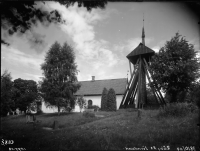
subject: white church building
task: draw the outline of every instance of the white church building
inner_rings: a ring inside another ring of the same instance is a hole
[[[127,78],[113,79],[95,80],[95,76],[92,76],[92,79],[89,81],[79,81],[81,85],[80,89],[74,94],[77,98],[81,96],[83,96],[86,101],[87,105],[88,103],[88,101],[91,100],[93,105],[97,105],[97,106],[101,107],[101,98],[103,90],[105,87],[108,91],[111,87],[112,88],[115,90],[116,97],[117,109],[119,109],[119,107],[126,89],[127,83]],[[51,108],[47,107],[46,106],[44,102],[42,102],[42,106],[41,108],[44,113],[49,113],[58,112],[57,107],[53,107],[53,105]],[[72,110],[75,112],[80,112],[80,109],[78,105],[75,105],[75,108]]]

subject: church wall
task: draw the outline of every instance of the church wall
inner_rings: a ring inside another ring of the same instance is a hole
[[[47,107],[44,101],[42,101],[42,104],[41,109],[43,113],[54,113],[58,111],[57,107],[53,106],[51,107]]]
[[[88,100],[92,100],[94,106],[95,105],[99,105],[97,106],[101,107],[101,96],[84,96],[84,97],[87,101],[88,104]],[[116,95],[117,108],[118,110],[123,97],[123,95]]]
[[[84,99],[86,99],[86,103],[88,104],[88,100],[92,100],[93,104],[93,105],[97,105],[97,106],[101,107],[101,96],[84,96]],[[45,102],[43,101],[42,100],[42,104],[41,108],[43,113],[54,113],[58,111],[57,107],[55,106],[50,107],[50,108],[46,106]],[[118,110],[123,97],[123,95],[116,95],[117,109]],[[75,107],[73,111],[76,112],[80,112],[80,109],[78,105],[75,105]]]

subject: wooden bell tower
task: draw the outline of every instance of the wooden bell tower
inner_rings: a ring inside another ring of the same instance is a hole
[[[131,53],[126,56],[129,60],[130,69],[131,77],[123,97],[121,104],[120,103],[120,108],[125,108],[129,107],[134,108],[143,108],[143,105],[147,103],[146,83],[146,76],[151,86],[151,89],[155,97],[155,98],[160,105],[164,105],[166,104],[162,95],[157,86],[149,68],[149,64],[151,60],[151,58],[155,53],[154,51],[146,46],[145,45],[145,37],[144,26],[143,24],[142,35],[142,43],[139,44]],[[131,74],[131,62],[134,66],[134,70]]]

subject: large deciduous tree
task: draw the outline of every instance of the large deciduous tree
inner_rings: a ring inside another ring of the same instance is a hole
[[[103,111],[107,110],[107,102],[108,98],[107,100],[108,90],[105,88],[104,88],[102,93],[101,100],[101,110]]]
[[[169,41],[166,42],[165,46],[160,49],[158,53],[153,57],[152,62],[150,67],[153,72],[153,76],[159,88],[160,88],[169,95],[171,96],[170,102],[176,102],[178,93],[180,92],[189,90],[191,84],[195,82],[199,76],[199,69],[200,65],[194,49],[194,45],[189,43],[185,38],[178,33],[177,32],[173,38]]]
[[[80,85],[77,80],[77,66],[75,62],[75,54],[71,46],[69,46],[66,42],[61,48],[61,45],[57,42],[55,42],[47,53],[45,57],[45,62],[40,66],[43,71],[44,78],[41,84],[41,91],[43,95],[45,102],[49,102],[50,104],[58,107],[58,114],[60,114],[60,107],[62,107],[67,106],[69,103],[71,107],[74,107],[75,103],[75,97],[73,94],[79,89]]]
[[[15,103],[15,108],[18,108],[23,111],[26,111],[26,108],[31,105],[30,104],[34,102],[38,99],[39,95],[38,91],[37,84],[34,80],[25,80],[20,78],[13,80],[13,90],[12,94],[13,93],[12,97]]]
[[[13,85],[11,80],[12,80],[11,74],[7,72],[9,71],[5,70],[3,74],[1,76],[1,115],[5,116],[11,109],[13,106],[14,108],[14,101],[12,99],[12,85]]]

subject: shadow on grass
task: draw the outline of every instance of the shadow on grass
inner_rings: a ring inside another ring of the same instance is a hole
[[[61,115],[58,115],[57,111],[56,113],[42,113],[37,115],[41,115],[45,117],[53,117],[57,116],[60,117],[58,116],[63,116],[75,114],[80,114],[77,112],[63,112],[59,114]]]

